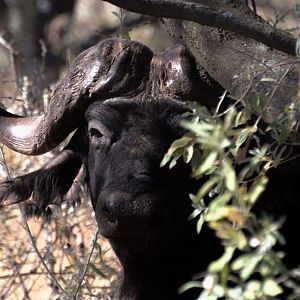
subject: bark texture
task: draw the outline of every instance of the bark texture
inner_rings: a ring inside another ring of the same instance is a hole
[[[289,104],[298,100],[299,70],[299,59],[293,56],[296,39],[288,34],[273,28],[250,10],[242,0],[193,0],[185,1],[157,0],[129,1],[109,0],[107,1],[133,11],[158,16],[172,17],[174,19],[163,19],[163,22],[169,33],[188,48],[195,58],[200,68],[203,67],[211,77],[237,98],[242,98],[246,102],[251,100],[255,94],[268,96],[265,100],[268,105],[263,110],[263,119],[269,123]],[[207,21],[200,18],[196,18],[194,12],[183,8],[192,6],[196,9],[208,11],[228,16],[228,23],[232,20],[231,16],[240,21],[240,27],[238,24],[226,26],[220,22],[207,26]],[[276,50],[278,44],[285,44],[287,40],[293,41],[287,49]],[[246,28],[255,28],[250,37],[249,32]],[[177,10],[178,6],[182,8],[181,15]],[[230,26],[231,31],[227,30]],[[193,20],[194,22],[185,20]]]

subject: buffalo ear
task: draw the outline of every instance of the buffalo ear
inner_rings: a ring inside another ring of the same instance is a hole
[[[51,213],[51,205],[60,205],[65,202],[68,205],[76,205],[80,202],[79,197],[81,187],[85,180],[85,168],[80,155],[68,149],[64,149],[57,156],[48,162],[45,166],[38,170],[33,172],[16,178],[10,181],[6,181],[0,185],[0,207],[16,203],[24,202],[27,216],[43,216],[50,217]]]

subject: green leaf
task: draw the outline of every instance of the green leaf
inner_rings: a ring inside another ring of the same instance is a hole
[[[233,195],[229,192],[227,192],[220,195],[213,200],[208,207],[208,208],[207,212],[205,216],[205,220],[208,222],[216,221],[224,217],[226,210],[226,206],[225,206],[231,198],[232,196]]]
[[[199,123],[197,122],[182,121],[181,123],[182,127],[188,130],[197,135],[208,135],[210,131],[212,131],[215,127],[215,125],[210,123],[210,124],[207,123],[202,120]]]
[[[209,170],[213,165],[213,164],[217,158],[218,157],[218,153],[215,151],[213,151],[209,153],[203,162],[197,170],[196,169],[195,175],[198,176],[203,174]]]
[[[264,293],[268,296],[274,297],[277,296],[283,292],[283,290],[281,286],[277,283],[276,282],[275,280],[271,279],[266,279],[263,283],[263,289]]]
[[[190,281],[184,284],[178,289],[178,293],[183,293],[188,290],[192,288],[202,288],[202,282],[198,281]]]
[[[193,145],[190,145],[184,148],[183,156],[183,159],[185,163],[189,163],[191,160],[193,156],[194,150],[194,149]]]
[[[211,191],[218,183],[220,179],[218,178],[220,177],[212,177],[204,183],[199,190],[196,195],[195,199],[197,202],[197,204],[199,200],[203,199],[203,197]]]
[[[171,160],[172,156],[172,155],[165,154],[160,164],[160,167],[163,167]]]
[[[234,128],[237,127],[241,125],[243,125],[247,124],[248,118],[248,116],[246,112],[244,111],[240,111],[236,116],[234,123]]]
[[[223,170],[225,177],[225,182],[226,186],[229,191],[234,192],[237,188],[237,183],[235,170],[233,168],[229,159],[225,159],[223,162]]]
[[[194,147],[193,153],[192,160],[191,158],[192,172],[194,173],[199,167],[202,161],[202,156],[199,150],[195,148]]]
[[[183,136],[183,137],[174,141],[171,145],[167,153],[167,154],[171,156],[178,148],[182,148],[186,146],[193,140],[192,138],[187,136]]]
[[[267,183],[268,183],[268,179],[266,176],[262,176],[253,182],[253,183],[248,193],[248,202],[252,204],[254,204],[262,193],[265,191]]]
[[[196,208],[195,208],[193,212],[189,215],[188,220],[189,221],[195,218],[201,214],[202,212],[200,209]]]
[[[197,300],[217,300],[219,297],[211,292],[210,290],[203,290],[199,297],[198,296]]]
[[[241,269],[247,265],[253,255],[254,254],[244,254],[240,256],[231,264],[231,268],[233,271],[237,271]]]
[[[223,298],[225,293],[225,290],[223,286],[222,288],[222,286],[218,284],[214,286],[212,290],[213,294],[214,294],[219,298]]]
[[[169,168],[171,169],[177,164],[177,160],[181,157],[182,154],[181,153],[173,157],[172,161],[170,163]]]
[[[265,77],[260,80],[262,82],[276,82],[276,79],[268,77]]]
[[[235,140],[234,146],[232,150],[233,150],[233,155],[236,156],[238,151],[238,150],[241,146],[247,139],[252,131],[252,129],[250,128],[244,128],[246,129],[242,129],[237,137],[236,142]]]
[[[224,121],[224,127],[222,127],[226,130],[232,127],[233,127],[233,123],[235,120],[237,112],[236,111],[234,107],[232,107],[234,106],[230,107],[229,111],[226,113]]]
[[[199,234],[201,231],[202,227],[204,223],[204,215],[205,214],[201,213],[197,222],[196,229],[197,233]]]
[[[98,275],[99,275],[104,278],[107,279],[107,276],[98,268],[92,263],[89,263],[89,268],[90,266],[92,270]]]
[[[251,290],[252,291],[259,291],[261,287],[261,282],[257,280],[252,280],[248,282],[247,285],[247,289]]]
[[[254,273],[257,266],[262,259],[262,255],[260,254],[255,253],[250,256],[247,263],[243,268],[240,273],[240,276],[242,280],[246,280]]]
[[[209,272],[216,273],[222,271],[226,264],[228,264],[232,257],[236,248],[231,246],[227,246],[229,247],[226,247],[224,254],[218,259],[210,263],[210,264],[208,267]]]
[[[227,295],[229,298],[230,299],[234,300],[243,299],[243,291],[241,286],[237,286],[233,288],[228,288],[227,291]]]

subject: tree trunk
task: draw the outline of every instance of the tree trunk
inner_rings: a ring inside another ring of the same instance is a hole
[[[244,0],[186,0],[182,1],[156,0],[125,0],[106,0],[106,1],[139,13],[176,18],[176,19],[164,19],[163,22],[169,33],[188,48],[199,64],[220,84],[234,96],[247,102],[259,97],[263,103],[257,113],[262,115],[264,121],[271,122],[289,104],[298,100],[299,70],[299,59],[286,53],[296,53],[296,39],[290,35],[274,28],[251,11],[246,5]],[[208,19],[208,15],[212,16],[215,23]],[[236,21],[240,21],[240,28]],[[222,28],[232,29],[229,31]],[[180,19],[196,21],[185,21]],[[180,8],[183,8],[180,15]]]
[[[252,39],[244,37],[238,34],[219,29],[201,25],[193,22],[170,19],[164,19],[164,23],[169,33],[173,36],[180,42],[187,46],[196,59],[198,63],[206,69],[211,76],[233,95],[238,98],[243,98],[245,102],[253,100],[253,94],[263,95],[267,95],[267,107],[264,111],[263,118],[266,122],[271,122],[285,107],[299,98],[298,92],[299,88],[299,59],[269,47]],[[241,4],[237,5],[239,1],[217,0],[219,1],[201,0],[194,0],[194,2],[200,3],[213,9],[217,9],[223,11],[229,11],[244,18],[255,21],[262,21],[247,7]]]

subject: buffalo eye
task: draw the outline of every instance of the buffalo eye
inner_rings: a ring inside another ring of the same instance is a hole
[[[89,137],[91,145],[93,145],[98,149],[102,146],[109,146],[111,143],[112,132],[105,126],[99,122],[93,121],[89,123],[88,130]]]
[[[89,128],[89,136],[91,144],[97,147],[98,148],[102,143],[103,139],[103,135],[99,129],[95,128]]]
[[[90,139],[93,140],[98,140],[98,139],[102,138],[103,134],[97,129],[95,128],[90,128],[89,131]]]

